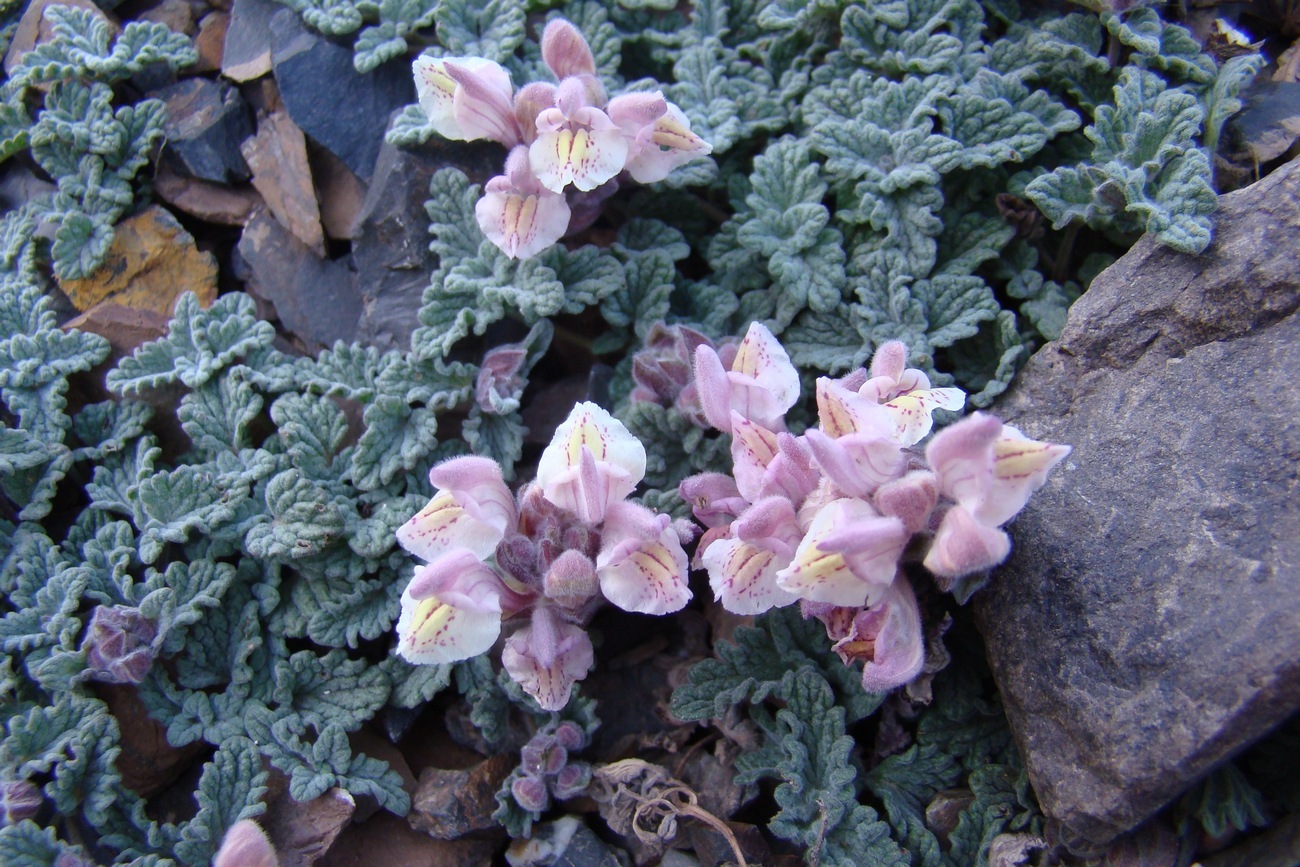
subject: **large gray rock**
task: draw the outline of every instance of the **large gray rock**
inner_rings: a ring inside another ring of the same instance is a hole
[[[1103,844],[1151,815],[1216,764],[1300,708],[1300,504],[1296,467],[1300,450],[1300,319],[1300,164],[1293,163],[1251,187],[1222,197],[1215,242],[1202,256],[1181,255],[1145,239],[1097,279],[1071,312],[1062,336],[1033,357],[997,411],[1033,438],[1072,444],[1075,450],[1014,524],[1012,557],[978,598],[976,610],[1012,726],[1043,809],[1065,825],[1067,842]]]

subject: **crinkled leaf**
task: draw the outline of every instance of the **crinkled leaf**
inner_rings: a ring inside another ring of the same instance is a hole
[[[517,411],[504,415],[485,412],[475,404],[470,411],[469,417],[462,426],[462,436],[474,454],[492,458],[501,465],[505,479],[514,479],[514,464],[522,457],[525,429],[522,418]]]
[[[433,23],[436,10],[439,5],[438,0],[380,0],[378,7],[379,23],[362,30],[355,43],[354,65],[358,72],[364,73],[372,71],[387,61],[402,55],[407,49],[406,36],[413,32],[427,27]]]
[[[267,484],[265,496],[271,520],[256,525],[248,531],[245,541],[249,553],[258,558],[294,559],[316,555],[342,538],[346,521],[339,507],[328,492],[297,468],[292,468],[273,477]]]
[[[290,710],[318,729],[328,725],[335,725],[347,731],[355,730],[387,702],[391,684],[384,670],[363,660],[351,660],[343,650],[333,650],[321,657],[310,651],[301,651],[275,664],[275,678],[274,699],[280,708]]]
[[[352,454],[352,478],[355,485],[362,490],[369,490],[388,483],[400,472],[408,470],[417,465],[436,445],[437,420],[433,411],[426,407],[411,407],[405,400],[382,396],[364,410],[363,421],[367,428]]]
[[[207,863],[218,849],[227,830],[238,821],[255,817],[266,810],[261,800],[266,791],[267,772],[263,768],[258,746],[246,737],[234,737],[222,741],[211,761],[204,765],[196,794],[199,810],[197,815],[185,825],[176,848],[176,855],[182,863],[195,864]]]
[[[222,451],[237,451],[250,445],[247,435],[248,427],[260,414],[263,403],[262,397],[254,390],[242,368],[234,368],[225,375],[207,381],[183,397],[177,410],[177,415],[182,427],[199,453],[210,456]]]
[[[196,295],[187,292],[178,299],[167,337],[141,345],[132,356],[122,359],[118,367],[107,374],[106,383],[109,389],[120,395],[127,395],[178,381],[190,388],[197,388],[240,357],[274,340],[275,332],[272,324],[256,319],[253,299],[242,293],[232,293],[220,296],[208,310],[201,309]]]
[[[155,563],[166,542],[179,543],[187,541],[192,533],[211,534],[217,527],[233,518],[241,501],[248,496],[249,479],[232,474],[217,472],[212,465],[181,465],[174,470],[158,472],[142,480],[126,492],[128,499],[135,509],[137,526],[140,530],[139,549],[142,563]]]

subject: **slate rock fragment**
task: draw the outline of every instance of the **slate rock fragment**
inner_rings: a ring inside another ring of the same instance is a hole
[[[271,20],[272,48],[272,70],[284,104],[296,124],[315,141],[336,155],[365,183],[371,180],[390,115],[397,109],[416,101],[414,85],[409,63],[401,59],[389,62],[366,74],[358,73],[353,65],[353,51],[345,44],[334,42],[307,28],[295,12],[286,8],[277,12]]]
[[[307,867],[318,862],[333,846],[340,833],[351,821],[356,809],[355,801],[349,792],[338,787],[332,787],[317,798],[304,802],[294,801],[288,792],[288,778],[277,770],[273,770],[268,781],[268,791],[264,798],[267,808],[260,820],[279,857],[280,867]]]
[[[437,265],[437,258],[429,249],[429,217],[425,209],[431,177],[437,170],[449,165],[459,166],[480,183],[500,171],[501,153],[478,142],[471,145],[433,141],[409,150],[384,143],[379,153],[372,180],[351,233],[353,258],[366,309],[359,328],[359,339],[382,350],[409,348],[411,333],[419,327],[418,314],[424,289],[429,285],[431,272]]]
[[[221,65],[222,74],[227,78],[240,83],[251,81],[271,72],[271,40],[270,23],[273,16],[284,8],[273,0],[234,0],[226,30]]]
[[[455,840],[439,840],[414,830],[402,819],[385,811],[362,823],[351,825],[343,831],[334,845],[321,861],[317,862],[320,867],[417,867],[490,867],[496,863],[492,856],[501,845],[497,840],[468,837]]]
[[[240,149],[252,173],[252,184],[261,195],[277,221],[300,241],[319,255],[324,256],[324,235],[304,135],[286,112],[277,111],[259,117],[257,134],[243,142]]]
[[[355,338],[356,323],[360,315],[360,302],[354,287],[351,273],[344,264],[319,257],[284,228],[266,210],[258,208],[249,220],[237,246],[237,276],[247,281],[247,291],[271,306],[283,329],[296,339],[301,350],[314,354],[338,340],[350,342]]]
[[[1198,257],[1181,254],[1144,239],[1097,279],[1073,308],[1061,337],[1034,355],[996,411],[1031,438],[1071,444],[1074,452],[1012,525],[1012,556],[977,597],[975,607],[1009,719],[1041,806],[1080,844],[1103,844],[1150,816],[1220,761],[1277,725],[1300,706],[1300,425],[1300,392],[1295,383],[1300,364],[1300,285],[1294,268],[1300,243],[1300,162],[1292,162],[1255,185],[1221,197],[1214,244]]]
[[[224,83],[204,78],[189,78],[154,92],[148,95],[162,100],[166,108],[164,157],[181,173],[202,180],[226,184],[248,180],[250,172],[240,151],[240,144],[255,131],[248,106],[237,90]]]

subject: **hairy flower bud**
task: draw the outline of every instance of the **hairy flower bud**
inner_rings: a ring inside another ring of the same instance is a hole
[[[518,778],[511,784],[511,793],[520,807],[529,812],[539,813],[547,809],[550,804],[549,792],[545,781],[538,777],[526,775]]]
[[[564,800],[574,797],[582,793],[590,784],[592,776],[592,769],[590,765],[584,762],[574,762],[568,764],[558,771],[552,783],[552,789],[557,799]]]
[[[154,656],[153,644],[157,634],[157,625],[135,608],[123,606],[101,606],[96,608],[82,646],[91,679],[109,683],[141,683],[151,666]]]
[[[26,779],[0,783],[0,826],[14,825],[26,819],[34,818],[43,803],[43,796],[39,788]]]

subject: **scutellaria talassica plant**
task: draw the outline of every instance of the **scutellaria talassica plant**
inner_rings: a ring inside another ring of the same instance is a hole
[[[620,175],[642,184],[663,180],[674,169],[712,150],[692,129],[682,109],[664,99],[662,91],[625,93],[609,99],[596,71],[595,57],[583,36],[567,21],[558,18],[547,25],[541,39],[542,59],[559,83],[532,82],[515,91],[508,70],[491,60],[474,57],[419,57],[413,65],[420,105],[436,132],[449,140],[493,140],[510,149],[503,175],[490,179],[474,211],[483,234],[510,258],[530,258],[571,232],[587,227],[600,214],[600,203],[618,190]]]

